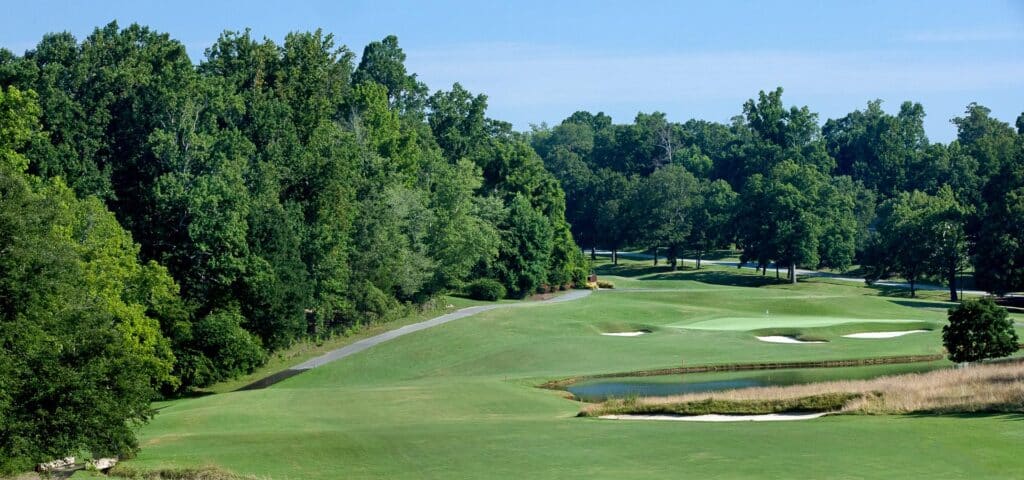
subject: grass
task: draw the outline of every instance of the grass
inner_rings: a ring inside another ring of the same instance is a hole
[[[837,381],[775,387],[758,387],[718,392],[610,401],[585,407],[581,412],[581,416],[597,416],[609,414],[655,414],[662,413],[687,415],[713,413],[772,413],[788,411],[832,411],[869,414],[958,413],[1024,413],[1024,361],[974,365],[967,368],[943,369],[930,372],[879,377],[874,379]]]
[[[941,353],[939,329],[945,320],[945,309],[932,307],[942,296],[923,300],[898,299],[921,307],[896,303],[865,286],[816,281],[752,286],[751,275],[731,269],[714,269],[714,283],[704,270],[632,272],[650,267],[646,263],[624,261],[609,278],[617,289],[599,292],[579,301],[524,308],[494,310],[395,339],[341,361],[296,376],[264,390],[227,393],[167,402],[152,422],[138,429],[142,452],[126,465],[141,470],[216,466],[241,474],[281,479],[386,478],[553,478],[566,479],[679,477],[768,478],[1010,478],[1020,473],[1019,447],[1024,441],[1019,414],[963,417],[845,416],[814,421],[747,424],[665,424],[661,422],[616,422],[575,418],[580,405],[557,392],[533,387],[548,380],[573,376],[707,364],[808,361]],[[777,327],[770,318],[749,321],[751,329],[715,330],[684,328],[700,322],[734,318],[759,319],[767,308],[777,318],[829,320],[856,319],[870,324],[902,319],[931,324],[934,331],[886,340],[835,339],[825,344],[787,345],[757,342],[751,330]],[[605,327],[647,325],[652,333],[638,337],[600,336]],[[627,288],[663,289],[659,291],[634,291]]]
[[[272,353],[265,364],[249,374],[215,384],[207,388],[197,390],[195,394],[225,393],[237,390],[260,379],[289,368],[295,365],[355,342],[406,325],[419,322],[469,306],[490,304],[495,302],[478,301],[456,296],[443,296],[419,311],[394,321],[364,325],[345,334],[337,334],[321,341],[307,340],[298,342],[289,348]]]

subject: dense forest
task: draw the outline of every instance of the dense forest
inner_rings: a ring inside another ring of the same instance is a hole
[[[747,101],[729,125],[693,119],[681,124],[669,122],[663,113],[638,114],[632,124],[615,124],[603,113],[577,112],[553,128],[535,127],[530,141],[566,192],[566,215],[577,243],[587,249],[641,248],[666,255],[673,267],[684,253],[699,261],[706,250],[737,246],[742,252],[741,260],[766,269],[771,265],[784,267],[793,283],[795,267],[843,270],[858,264],[869,281],[898,275],[913,285],[924,279],[948,285],[952,301],[957,301],[958,279],[965,271],[972,272],[976,287],[1000,294],[1024,289],[1024,113],[1013,127],[990,116],[987,108],[971,102],[962,117],[953,119],[959,134],[950,144],[930,143],[923,129],[924,108],[918,103],[904,102],[895,115],[884,112],[878,100],[841,118],[827,120],[822,127],[809,107],[784,106],[781,87]]]
[[[673,124],[662,113],[638,114],[633,124],[615,124],[603,113],[577,112],[556,126],[516,132],[509,123],[487,118],[487,98],[459,86],[433,92],[404,66],[405,55],[393,36],[368,44],[359,56],[322,31],[291,33],[280,44],[242,32],[225,32],[195,64],[179,41],[143,26],[111,23],[80,41],[67,33],[49,34],[23,55],[0,51],[0,474],[84,449],[96,455],[129,454],[137,448],[131,426],[153,414],[149,402],[160,395],[177,395],[252,371],[272,353],[303,339],[318,338],[406,315],[442,294],[501,288],[514,298],[579,285],[590,269],[585,250],[640,248],[663,254],[675,269],[679,257],[732,246],[761,268],[784,266],[792,281],[799,267],[845,269],[860,264],[869,280],[891,277],[946,282],[955,301],[958,275],[970,269],[977,286],[999,294],[1024,289],[1024,115],[1013,128],[974,103],[956,120],[958,139],[946,145],[926,139],[921,104],[905,102],[896,114],[885,113],[878,102],[822,125],[808,107],[785,107],[780,87],[748,101],[730,125],[696,120]]]
[[[241,32],[226,32],[195,65],[180,42],[143,26],[111,23],[79,41],[68,33],[49,34],[22,56],[0,49],[0,346],[0,471],[13,471],[84,448],[98,455],[125,454],[135,448],[130,423],[147,418],[154,393],[176,394],[248,372],[265,361],[267,354],[295,342],[401,316],[439,294],[464,290],[477,281],[498,282],[515,297],[572,286],[586,275],[585,258],[572,239],[564,214],[564,193],[523,134],[512,131],[511,124],[486,118],[487,99],[457,85],[433,94],[404,67],[405,56],[394,36],[367,45],[359,58],[322,31],[289,34],[282,45]]]

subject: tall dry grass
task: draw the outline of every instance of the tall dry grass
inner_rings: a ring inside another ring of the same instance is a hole
[[[777,387],[757,387],[726,391],[688,394],[662,397],[646,397],[628,401],[614,400],[585,407],[582,414],[590,416],[612,413],[629,413],[628,410],[643,411],[652,407],[676,405],[713,400],[728,402],[784,402],[789,400],[834,394],[849,394],[854,396],[842,406],[839,412],[873,414],[941,413],[994,412],[1024,412],[1024,361],[992,364],[981,364],[916,374],[905,374],[866,380],[836,381]]]

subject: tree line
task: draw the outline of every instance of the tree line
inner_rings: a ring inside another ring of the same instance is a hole
[[[290,33],[281,44],[243,32],[225,32],[194,65],[181,42],[145,26],[110,23],[80,41],[68,33],[49,34],[22,55],[0,50],[0,473],[83,449],[99,455],[128,454],[137,448],[129,426],[150,416],[153,394],[185,392],[251,371],[265,361],[268,353],[296,342],[398,317],[444,293],[461,291],[477,281],[498,282],[515,297],[572,286],[587,274],[586,259],[571,237],[562,187],[530,145],[528,136],[486,116],[487,98],[459,86],[433,93],[404,67],[405,55],[393,36],[368,44],[360,57],[322,31]]]
[[[578,111],[554,127],[534,126],[530,141],[566,192],[566,215],[576,242],[584,248],[617,251],[629,246],[666,254],[673,266],[684,253],[700,259],[706,250],[734,246],[742,251],[741,262],[752,262],[766,273],[769,265],[783,266],[794,283],[798,267],[844,270],[858,263],[869,282],[897,275],[914,286],[923,279],[948,285],[951,300],[957,300],[958,276],[972,268],[976,287],[1000,294],[1024,289],[1024,114],[1011,126],[990,116],[990,110],[971,102],[962,117],[954,118],[958,138],[946,144],[929,141],[923,129],[924,109],[919,103],[904,102],[895,114],[886,113],[878,100],[841,118],[826,120],[823,125],[809,107],[784,106],[780,87],[749,100],[729,125],[693,119],[682,123],[669,122],[663,113],[639,113],[631,124],[614,124],[606,114]]]

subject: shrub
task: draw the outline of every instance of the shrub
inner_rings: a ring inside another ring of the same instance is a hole
[[[978,300],[966,300],[960,305],[948,310],[949,324],[943,327],[943,342],[949,354],[950,361],[959,362],[969,362],[1010,355],[1018,349],[1018,338],[1012,322],[1009,318],[1006,309],[998,305],[989,297]]]
[[[613,289],[615,288],[613,283],[608,281],[600,280],[597,281],[597,285],[599,288],[608,289]]]
[[[506,288],[499,282],[492,279],[483,278],[474,281],[467,286],[466,291],[467,296],[473,299],[489,301],[496,301],[506,296]]]

